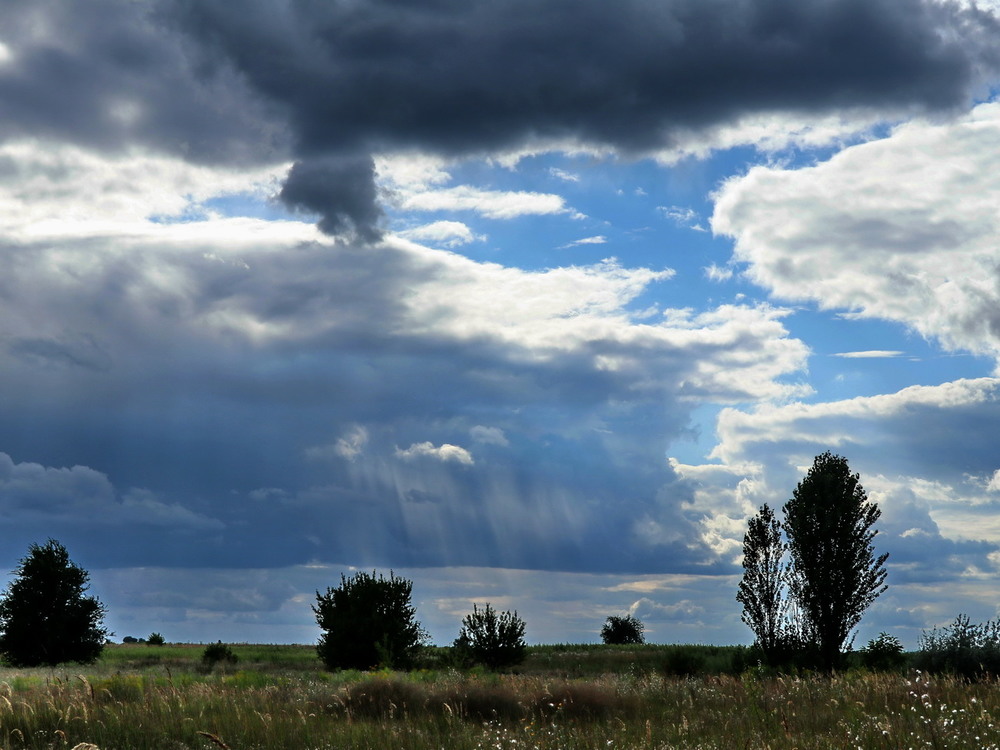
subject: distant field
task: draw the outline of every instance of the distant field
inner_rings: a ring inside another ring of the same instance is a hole
[[[303,750],[355,748],[421,750],[728,749],[733,748],[898,750],[904,748],[997,748],[1000,744],[1000,692],[994,684],[852,670],[835,677],[772,677],[744,665],[741,673],[728,673],[746,657],[744,649],[689,646],[614,647],[561,645],[533,647],[518,675],[455,671],[445,665],[447,650],[431,649],[424,668],[410,673],[325,672],[311,646],[234,645],[238,663],[206,669],[199,660],[204,646],[162,646],[110,646],[97,664],[32,670],[0,669],[0,747],[7,748],[72,748],[86,742],[105,750],[180,750],[209,748]],[[688,678],[677,673],[694,669],[716,672]]]

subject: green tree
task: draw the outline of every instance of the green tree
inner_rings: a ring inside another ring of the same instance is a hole
[[[757,515],[749,519],[748,528],[743,541],[743,574],[736,598],[743,606],[742,618],[755,635],[757,644],[769,662],[774,662],[785,640],[786,586],[786,573],[783,560],[785,549],[781,536],[781,524],[769,506],[765,503],[759,510]]]
[[[67,662],[92,663],[100,656],[109,633],[102,623],[106,609],[97,598],[85,595],[89,587],[89,573],[72,562],[64,546],[51,538],[45,545],[31,544],[27,555],[13,572],[14,577],[0,602],[0,653],[8,664],[18,667],[49,666]]]
[[[454,643],[454,648],[460,659],[464,661],[482,665],[492,670],[507,668],[521,663],[525,659],[527,647],[524,639],[525,623],[515,612],[505,611],[498,614],[488,602],[482,611],[474,604],[473,612],[463,618],[460,634]]]
[[[603,643],[610,645],[644,644],[644,626],[642,622],[631,615],[624,616],[609,616],[601,631],[601,636]]]
[[[784,507],[784,528],[788,543],[791,571],[789,586],[803,622],[803,631],[816,647],[821,666],[826,669],[837,668],[841,659],[841,649],[867,609],[885,589],[887,553],[876,558],[872,541],[878,532],[873,528],[882,511],[868,499],[857,474],[852,474],[846,459],[828,451],[815,458],[814,463]]]
[[[395,577],[391,570],[388,578],[360,572],[349,579],[342,574],[340,587],[328,588],[325,594],[316,593],[317,603],[313,608],[319,627],[324,631],[317,646],[319,657],[329,669],[355,669],[366,670],[382,666],[393,668],[410,668],[425,638],[423,631],[415,618],[415,607],[411,605],[412,581]]]

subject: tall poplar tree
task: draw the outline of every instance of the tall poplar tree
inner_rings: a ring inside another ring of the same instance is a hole
[[[840,665],[841,649],[869,606],[885,591],[887,553],[876,557],[873,544],[877,531],[874,526],[882,511],[868,499],[857,474],[852,474],[846,459],[828,451],[815,458],[814,463],[784,507],[784,528],[787,539],[792,574],[788,583],[805,628],[818,650],[821,666],[830,670]]]
[[[781,525],[770,507],[765,503],[759,510],[757,515],[749,519],[748,528],[743,540],[743,564],[744,572],[736,598],[743,606],[743,620],[756,636],[757,644],[769,661],[775,657],[782,639],[784,614],[786,607],[784,592],[786,575],[783,564],[784,546],[781,536]]]

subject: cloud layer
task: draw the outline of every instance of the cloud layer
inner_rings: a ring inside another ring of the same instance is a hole
[[[823,117],[843,111],[890,113],[951,110],[966,103],[996,67],[994,15],[973,8],[924,0],[839,0],[806,4],[785,0],[750,3],[693,0],[655,7],[639,0],[613,4],[559,0],[541,5],[524,1],[411,3],[392,2],[315,4],[257,0],[237,6],[224,2],[88,0],[69,8],[50,0],[41,3],[13,2],[4,7],[6,59],[0,64],[0,96],[7,107],[0,138],[42,137],[112,151],[139,145],[209,163],[259,164],[295,158],[281,197],[291,206],[319,215],[323,231],[377,238],[380,217],[371,154],[412,150],[459,156],[543,147],[601,146],[636,154],[682,148],[687,140],[703,145],[705,132],[742,126],[751,117],[781,113]]]

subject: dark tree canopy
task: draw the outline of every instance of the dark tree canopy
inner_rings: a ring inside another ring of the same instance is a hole
[[[491,604],[487,603],[482,611],[474,604],[473,612],[464,617],[459,636],[453,644],[459,659],[495,670],[515,666],[525,659],[527,647],[524,640],[525,622],[514,612],[506,611],[499,613],[494,610]]]
[[[742,619],[755,634],[758,645],[769,660],[775,656],[784,637],[785,593],[785,582],[786,576],[783,561],[785,547],[781,537],[781,525],[768,505],[764,504],[755,516],[750,519],[743,543],[743,575],[736,598],[743,606]]]
[[[424,638],[423,630],[415,619],[415,607],[411,605],[412,581],[395,577],[390,570],[390,577],[360,572],[351,578],[341,575],[341,586],[327,589],[326,594],[317,593],[317,603],[313,608],[319,627],[324,631],[317,646],[318,655],[329,669],[355,669],[366,670],[382,666],[397,668],[410,668]]]
[[[642,622],[631,615],[623,616],[609,616],[601,631],[602,642],[609,645],[643,644],[644,640],[644,626]]]
[[[881,513],[878,507],[869,501],[857,474],[852,474],[846,459],[828,451],[816,457],[813,465],[784,507],[786,533],[792,573],[789,584],[801,617],[804,632],[818,649],[822,666],[830,670],[839,664],[842,647],[866,610],[885,589],[886,572],[884,564],[889,554],[875,556],[873,544],[877,531],[873,528]]]
[[[106,609],[97,598],[85,595],[89,587],[89,573],[71,561],[65,547],[51,538],[45,545],[33,544],[14,572],[14,577],[0,603],[0,652],[7,663],[17,667],[50,666],[67,662],[89,663],[99,658],[109,632],[102,624]]]

